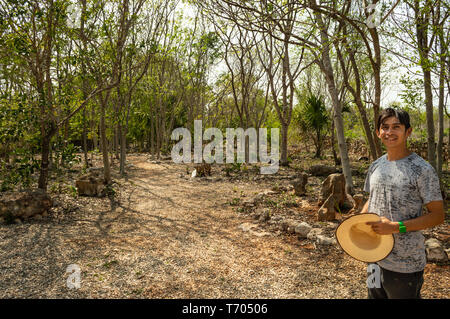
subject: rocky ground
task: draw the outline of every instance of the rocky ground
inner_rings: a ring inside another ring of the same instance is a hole
[[[54,204],[47,216],[18,223],[0,225],[0,298],[366,298],[366,265],[349,257],[335,244],[334,231],[345,214],[330,222],[318,222],[316,215],[318,209],[317,202],[320,186],[325,177],[310,175],[305,196],[295,196],[291,181],[310,165],[309,161],[297,162],[289,168],[281,168],[278,174],[261,176],[257,167],[244,167],[227,175],[222,166],[213,165],[211,177],[190,177],[194,165],[177,165],[168,160],[156,160],[145,154],[130,154],[128,158],[127,175],[121,178],[117,173],[117,167],[113,166],[113,184],[108,196],[101,198],[78,196],[74,191],[75,179],[82,171],[73,170],[61,179],[52,181],[49,188]],[[448,298],[450,294],[450,280],[449,261],[443,262],[429,262],[425,270],[425,281],[422,291],[423,298]],[[448,215],[446,223],[424,233],[427,238],[436,238],[446,249],[450,248]],[[70,275],[66,271],[70,265],[76,265],[81,273],[80,289],[68,289],[67,281]],[[360,193],[368,162],[361,162],[354,168],[355,190]],[[304,235],[301,223],[317,230]],[[98,157],[93,166],[101,166]]]

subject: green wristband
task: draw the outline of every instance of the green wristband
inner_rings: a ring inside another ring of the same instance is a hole
[[[398,223],[399,225],[399,232],[402,233],[406,233],[407,229],[406,231],[406,227],[403,223],[403,222],[399,221]]]

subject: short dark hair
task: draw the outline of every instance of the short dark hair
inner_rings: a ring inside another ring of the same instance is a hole
[[[397,118],[400,122],[401,124],[405,125],[405,130],[406,130],[411,127],[410,126],[410,119],[409,115],[406,111],[401,109],[397,109],[389,107],[389,108],[384,109],[379,115],[377,123],[377,130],[379,131],[381,126],[387,118],[393,117],[393,116]]]

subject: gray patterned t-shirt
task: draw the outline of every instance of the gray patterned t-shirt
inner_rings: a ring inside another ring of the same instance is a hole
[[[399,160],[389,161],[386,154],[374,161],[369,168],[364,187],[364,192],[370,192],[368,211],[385,217],[395,222],[412,219],[422,215],[422,206],[432,201],[442,200],[438,177],[433,167],[416,153],[411,153],[410,155]],[[379,266],[388,270],[404,273],[410,273],[424,270],[426,263],[426,256],[424,244],[424,237],[420,231],[413,231],[393,234],[395,242],[392,252],[384,259],[378,262]]]

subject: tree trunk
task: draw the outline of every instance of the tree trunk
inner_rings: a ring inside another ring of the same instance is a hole
[[[159,112],[156,116],[155,121],[155,128],[156,146],[156,158],[159,159],[160,157],[161,143],[161,139],[160,120],[160,116]]]
[[[149,136],[150,140],[150,152],[152,156],[155,156],[155,143],[154,124],[155,118],[151,118],[150,121],[150,132]]]
[[[122,143],[120,142],[121,136],[121,131],[122,129],[120,124],[118,122],[117,124],[114,133],[114,147],[115,159],[119,159],[120,158],[120,154],[119,145]]]
[[[38,181],[38,188],[44,190],[45,192],[47,191],[49,164],[50,145],[52,136],[58,131],[57,127],[55,123],[51,120],[47,120],[45,117],[46,100],[42,96],[44,95],[41,93],[41,106],[40,108],[44,118],[41,119],[41,160],[40,173]],[[43,92],[41,89],[40,92]]]
[[[427,12],[421,13],[422,9],[420,7],[419,1],[415,1],[415,6],[416,30],[416,35],[418,44],[418,48],[420,59],[420,63],[423,73],[424,82],[425,100],[426,112],[428,152],[428,161],[436,170],[435,138],[434,125],[433,111],[432,88],[429,56],[428,31],[428,26],[430,22],[429,15]]]
[[[102,93],[101,95],[101,103],[100,126],[100,133],[102,149],[102,153],[104,170],[104,180],[106,184],[110,184],[111,180],[110,168],[110,164],[108,156],[108,144],[106,135],[105,114],[106,105],[105,105],[108,98],[103,99]],[[109,91],[107,91],[106,95],[108,96],[109,95]]]
[[[342,71],[343,73],[344,83],[346,87],[350,92],[354,98],[358,109],[363,126],[372,159],[375,160],[378,158],[378,153],[376,144],[374,139],[372,133],[365,108],[361,98],[361,82],[359,68],[356,61],[354,49],[349,46],[347,41],[344,36],[344,38],[342,41],[349,56],[351,65],[354,75],[355,88],[350,84],[348,71],[345,65],[345,62],[342,56],[341,51],[337,43],[335,43],[336,50],[338,58],[340,62]],[[346,32],[344,28],[344,35],[346,35]]]
[[[108,153],[110,156],[110,168],[114,163],[114,159],[113,144],[113,140],[111,139],[107,139],[107,149]]]
[[[88,157],[87,134],[87,128],[86,105],[83,109],[82,117],[83,125],[82,139],[83,139],[84,167],[86,168],[89,167]],[[81,0],[82,8],[82,16],[80,20],[80,33],[82,40],[84,50],[87,51],[87,43],[86,38],[84,32],[85,27],[86,5],[86,0]],[[88,93],[87,87],[88,85],[87,80],[85,77],[86,71],[86,67],[84,59],[81,64],[82,76],[82,80],[83,100],[86,100]]]
[[[433,110],[432,92],[431,77],[431,72],[428,70],[424,70],[424,78],[425,96],[426,112],[428,143],[428,160],[431,165],[436,169],[436,162],[435,141],[435,132]]]
[[[345,142],[344,126],[341,109],[337,110],[335,108],[341,107],[338,99],[337,92],[336,88],[332,86],[329,90],[332,91],[334,90],[336,95],[333,99],[333,104],[338,103],[334,107],[334,118],[337,136],[339,153],[340,155],[342,168],[346,181],[346,190],[348,194],[353,194],[353,185],[350,165],[350,161],[348,155],[348,151],[346,141]]]
[[[370,32],[375,53],[375,61],[372,60],[372,68],[374,73],[375,93],[375,99],[373,107],[374,113],[374,124],[375,124],[373,132],[373,141],[375,145],[376,153],[376,158],[382,157],[382,151],[380,139],[376,136],[376,122],[380,113],[381,97],[381,54],[379,38],[378,33],[376,27],[372,28],[369,28],[369,32]]]
[[[439,88],[438,115],[438,130],[437,153],[436,163],[437,173],[440,179],[442,175],[443,155],[443,151],[444,129],[444,104],[445,92],[444,87],[445,83],[445,60],[446,48],[444,44],[443,37],[442,33],[440,34],[441,50],[440,65]]]
[[[48,179],[49,157],[51,134],[47,133],[47,134],[43,133],[46,134],[42,137],[41,144],[41,162],[40,173],[38,183],[38,188],[44,190],[46,193],[47,189]]]
[[[87,129],[86,120],[87,122],[86,115],[86,108],[83,108],[82,120],[83,122],[83,130],[82,134],[83,146],[84,162],[84,166],[85,168],[89,167],[88,156],[87,136]],[[83,93],[84,98],[86,98],[84,95]]]
[[[364,106],[363,106],[361,101],[360,100],[356,102],[357,107],[359,111],[367,141],[369,145],[370,154],[372,158],[373,161],[377,159],[381,154],[381,147],[377,147],[377,143],[378,139],[374,140],[370,126]]]
[[[281,126],[281,158],[280,165],[283,166],[287,166],[289,165],[288,160],[288,152],[287,148],[288,136],[288,129],[289,125],[282,121]]]
[[[321,135],[319,130],[316,130],[315,134],[316,136],[313,140],[315,145],[316,151],[314,157],[315,158],[320,158],[321,156]]]
[[[342,164],[337,156],[335,148],[335,133],[334,116],[333,119],[331,122],[331,145],[332,153],[335,165],[335,166],[339,166]]]
[[[121,126],[120,133],[121,131],[120,146],[120,172],[121,176],[124,176],[125,172],[126,152],[126,138],[127,132],[126,128],[122,127]]]
[[[164,106],[164,110],[162,114],[162,120],[160,130],[160,148],[164,151],[166,146],[164,142],[165,141],[166,129],[166,120],[165,113],[166,115],[165,108]]]
[[[103,145],[103,141],[101,137],[101,125],[99,122],[98,126],[99,140],[98,138],[99,148],[99,152],[102,153],[104,148]]]
[[[327,29],[322,19],[321,12],[314,12],[320,31],[320,36],[322,47],[322,54],[319,63],[320,68],[324,72],[329,92],[333,103],[334,119],[338,142],[339,151],[341,159],[342,167],[346,183],[346,190],[348,194],[353,194],[353,185],[348,151],[345,139],[343,118],[342,115],[342,107],[339,98],[339,93],[335,84],[334,73],[329,52],[330,41],[327,33]]]
[[[100,148],[98,136],[98,126],[95,120],[95,111],[93,107],[92,107],[91,111],[90,128],[92,136],[93,142],[93,150],[101,149]]]

